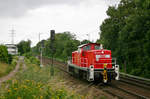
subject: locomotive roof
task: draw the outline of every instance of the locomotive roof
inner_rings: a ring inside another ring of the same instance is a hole
[[[83,44],[77,47],[80,48],[81,48],[87,45],[96,44],[97,45],[101,45],[97,43],[86,43],[88,44]]]

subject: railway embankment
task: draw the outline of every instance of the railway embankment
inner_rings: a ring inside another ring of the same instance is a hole
[[[149,81],[142,80],[137,78],[138,79],[132,78],[134,77],[129,77],[126,75],[121,75],[120,80],[121,81],[112,81],[112,83],[107,85],[105,85],[101,83],[97,84],[89,83],[85,83],[85,81],[83,82],[81,81],[83,80],[79,80],[78,79],[71,76],[68,77],[67,75],[69,75],[67,71],[67,67],[66,63],[61,62],[54,60],[54,65],[55,63],[56,68],[58,68],[62,71],[66,73],[65,77],[64,78],[66,77],[67,78],[66,81],[70,79],[71,78],[74,80],[69,82],[75,82],[77,79],[77,82],[81,82],[79,83],[72,83],[71,87],[72,86],[79,86],[82,84],[80,83],[84,83],[83,88],[76,87],[74,88],[82,90],[82,92],[86,92],[86,94],[88,94],[87,90],[91,90],[90,88],[94,87],[97,91],[98,89],[100,93],[99,94],[100,96],[103,92],[105,95],[106,96],[108,94],[112,96],[113,98],[130,99],[146,99],[150,98]],[[51,62],[51,60],[46,58],[44,58],[44,62],[48,64],[52,63]],[[95,92],[94,94],[92,94],[94,97]],[[81,91],[76,91],[79,92]],[[69,85],[68,83],[67,85]],[[85,90],[84,88],[85,86]],[[89,87],[86,87],[87,86]]]
[[[68,64],[54,60],[54,67],[58,69],[59,70],[59,74],[62,81],[63,82],[55,82],[60,86],[64,86],[65,88],[66,89],[73,92],[78,94],[85,97],[83,98],[86,99],[117,99],[117,97],[115,96],[113,96],[107,93],[102,90],[100,90],[101,88],[99,90],[99,87],[97,87],[97,83],[91,82],[93,83],[89,83],[88,81],[81,79],[77,77],[71,76],[72,75],[68,74],[67,70],[67,66],[66,65]],[[43,59],[44,64],[48,64],[51,65],[52,61],[52,60],[47,58],[43,58]]]

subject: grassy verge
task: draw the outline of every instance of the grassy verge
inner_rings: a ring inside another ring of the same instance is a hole
[[[15,77],[8,81],[4,83],[2,83],[0,91],[0,99],[82,99],[82,96],[79,95],[69,91],[65,90],[65,88],[63,87],[58,86],[54,83],[51,82],[59,82],[60,80],[58,74],[59,76],[59,70],[55,69],[55,73],[53,77],[51,76],[50,75],[50,67],[48,66],[44,66],[46,67],[41,68],[36,64],[31,64],[27,58],[26,60],[26,68],[24,71],[23,69],[19,71]]]
[[[60,58],[56,58],[55,56],[54,60],[61,62],[66,62],[66,61]],[[45,58],[52,59],[52,57],[44,56]]]
[[[13,60],[11,64],[8,64],[0,62],[0,77],[2,77],[10,73],[15,67],[17,63],[18,58],[17,57],[13,57]]]

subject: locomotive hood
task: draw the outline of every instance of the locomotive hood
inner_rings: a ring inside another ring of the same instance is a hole
[[[101,49],[103,50],[93,50],[93,53],[96,55],[100,55],[107,54],[111,54],[111,50]]]

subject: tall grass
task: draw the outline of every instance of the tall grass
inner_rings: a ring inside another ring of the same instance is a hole
[[[36,64],[26,63],[26,70],[21,70],[21,71],[17,73],[17,76],[2,85],[3,86],[1,90],[0,88],[0,99],[80,99],[82,98],[78,95],[73,94],[69,94],[68,91],[63,88],[56,88],[52,85],[55,85],[55,82],[54,84],[50,84],[50,83],[53,79],[54,78],[50,76],[50,71],[49,66],[48,66],[41,68],[37,65]],[[58,70],[55,70],[55,77],[57,77]],[[30,60],[26,59],[27,62]]]
[[[15,56],[15,58],[14,56],[12,61],[11,64],[7,64],[2,62],[0,62],[0,77],[4,76],[11,72],[15,67],[17,64],[18,57]]]

